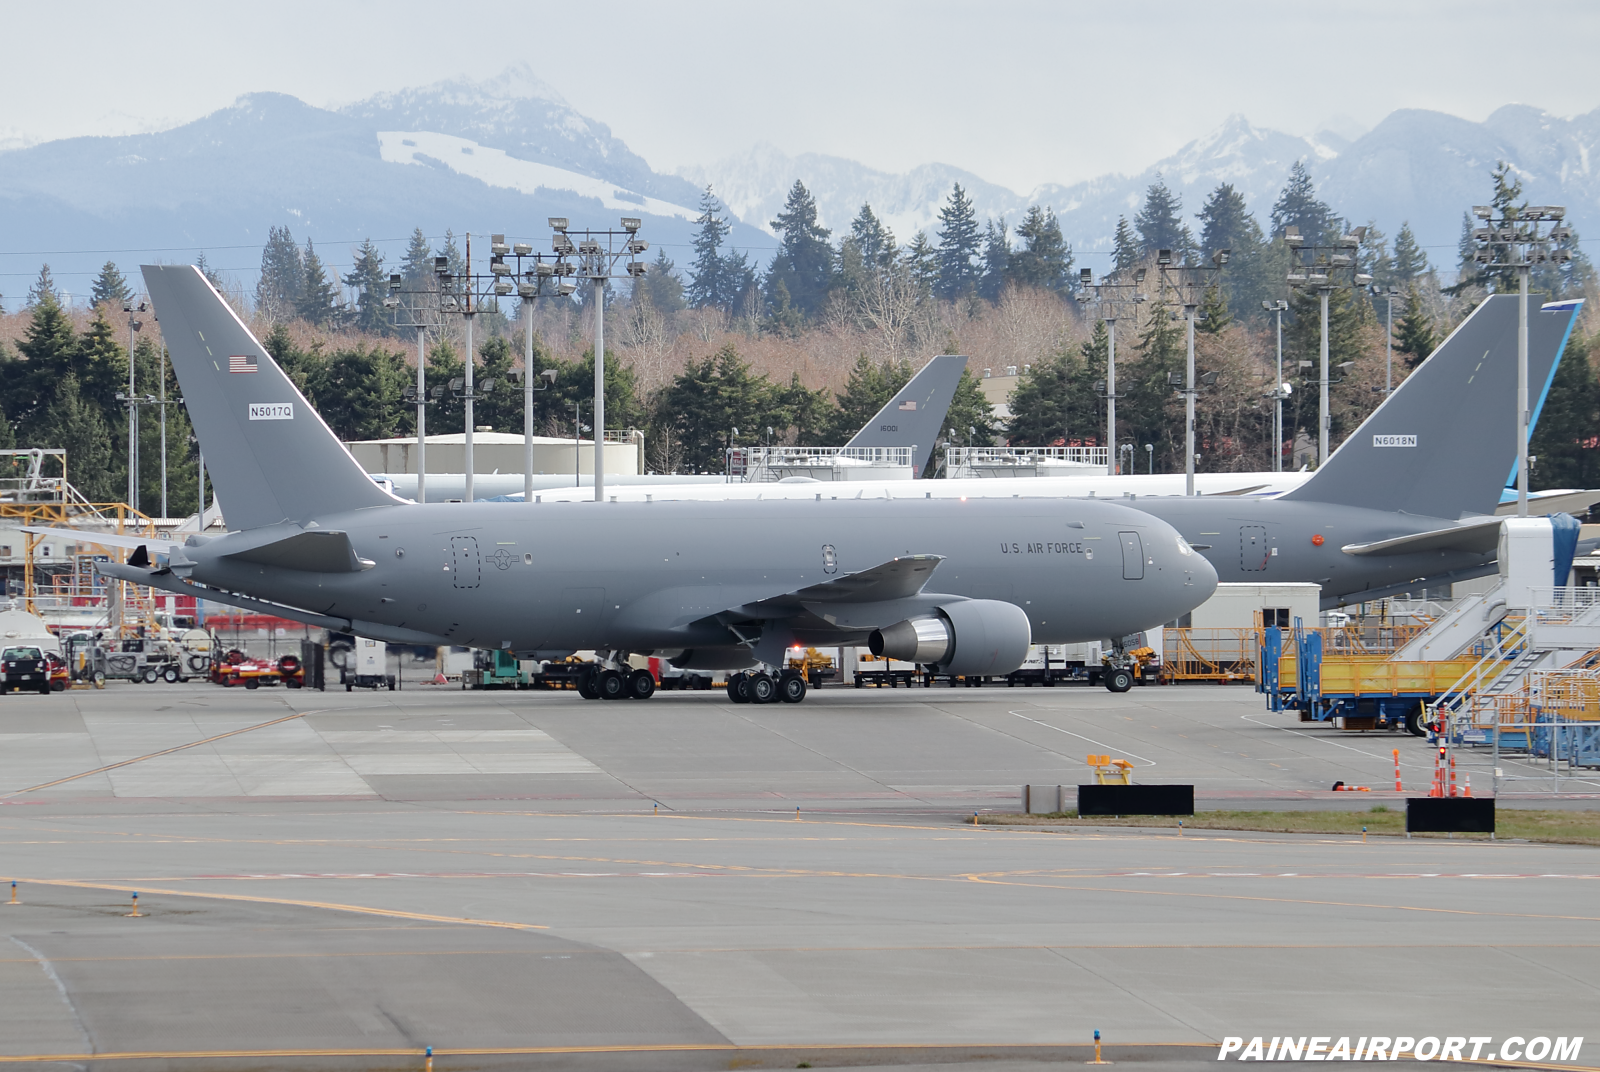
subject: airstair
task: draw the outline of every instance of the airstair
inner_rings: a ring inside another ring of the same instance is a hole
[[[1258,690],[1268,693],[1271,708],[1297,707],[1306,722],[1342,718],[1346,728],[1396,727],[1401,720],[1414,733],[1435,726],[1456,742],[1481,742],[1507,697],[1522,695],[1532,675],[1600,662],[1600,587],[1540,587],[1529,580],[1547,580],[1570,571],[1570,557],[1557,565],[1552,533],[1563,524],[1546,519],[1509,519],[1501,544],[1501,577],[1484,593],[1466,596],[1388,655],[1325,653],[1313,637],[1301,638],[1298,627],[1292,647],[1263,629]]]

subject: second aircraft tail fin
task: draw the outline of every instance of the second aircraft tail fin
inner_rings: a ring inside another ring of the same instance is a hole
[[[959,355],[937,355],[921,370],[847,443],[846,447],[916,447],[913,472],[920,473],[925,469],[940,434],[967,358]]]
[[[1283,495],[1283,499],[1331,503],[1450,519],[1493,513],[1517,453],[1516,411],[1518,296],[1496,295],[1488,298],[1392,393],[1301,487]],[[1536,420],[1576,315],[1578,303],[1552,303],[1543,307],[1530,298],[1528,359],[1530,404]]]

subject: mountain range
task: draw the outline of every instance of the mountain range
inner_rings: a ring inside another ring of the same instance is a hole
[[[730,241],[763,262],[775,245],[768,227],[797,178],[816,196],[823,225],[841,232],[865,202],[905,241],[920,229],[935,237],[938,211],[956,181],[972,196],[980,216],[1017,220],[1030,203],[1053,207],[1071,244],[1081,253],[1109,250],[1118,215],[1132,217],[1158,176],[1180,195],[1191,215],[1220,181],[1236,186],[1264,222],[1294,160],[1306,159],[1321,197],[1354,223],[1376,222],[1390,237],[1407,220],[1436,263],[1451,268],[1463,210],[1488,199],[1490,170],[1503,158],[1517,167],[1529,199],[1565,205],[1579,232],[1600,234],[1600,110],[1564,119],[1525,105],[1507,105],[1480,123],[1426,110],[1398,110],[1353,141],[1328,132],[1307,138],[1258,127],[1239,114],[1136,175],[1112,175],[1019,193],[952,166],[934,162],[897,175],[844,159],[812,154],[788,156],[765,144],[733,158],[668,174],[654,170],[601,123],[578,112],[523,65],[487,81],[452,81],[381,95],[338,109],[321,109],[276,92],[251,94],[202,119],[156,133],[65,139],[0,152],[0,289],[13,309],[41,261],[49,261],[67,290],[78,295],[107,256],[131,273],[140,260],[183,261],[204,250],[213,266],[234,271],[248,288],[269,226],[286,225],[299,240],[314,239],[331,265],[349,263],[348,247],[370,236],[395,260],[414,226],[429,234],[500,231],[545,245],[547,216],[568,216],[575,226],[613,227],[619,214],[644,216],[646,236],[684,266],[702,189],[711,184],[736,220]]]

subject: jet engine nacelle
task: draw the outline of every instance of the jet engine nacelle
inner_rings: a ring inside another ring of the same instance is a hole
[[[938,672],[959,675],[1005,675],[1022,666],[1031,642],[1031,626],[1025,613],[1016,605],[1002,601],[981,599],[956,602],[939,608],[937,617],[910,619],[871,633],[868,646],[874,655],[937,667]]]

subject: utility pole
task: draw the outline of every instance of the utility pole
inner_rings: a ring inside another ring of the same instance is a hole
[[[464,501],[470,503],[475,501],[474,486],[474,384],[475,358],[473,340],[473,328],[474,310],[472,305],[473,289],[470,285],[465,289],[463,310],[465,342],[464,365],[464,392],[462,396],[464,408]],[[471,235],[469,231],[465,237],[465,265],[467,278],[471,280]]]

